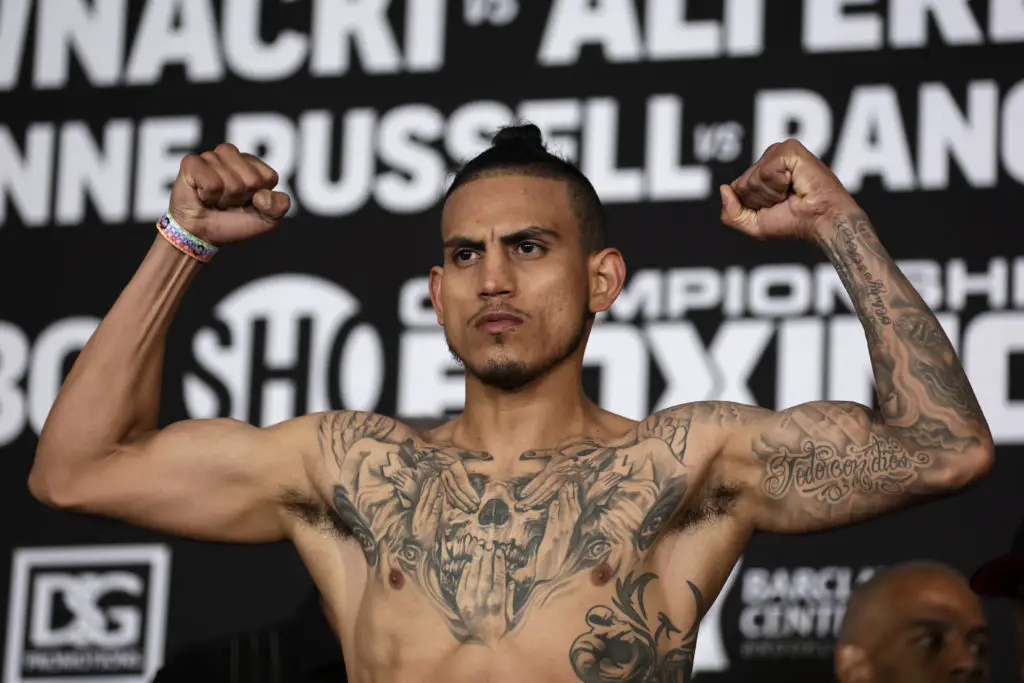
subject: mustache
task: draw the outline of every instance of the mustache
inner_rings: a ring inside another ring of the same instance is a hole
[[[524,311],[508,305],[504,304],[500,305],[491,305],[483,307],[475,314],[471,318],[469,322],[470,326],[474,325],[484,316],[496,314],[504,314],[514,316],[526,321],[528,316]]]

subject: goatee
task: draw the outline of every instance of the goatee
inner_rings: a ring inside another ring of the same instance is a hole
[[[587,325],[593,318],[588,306],[571,339],[548,358],[532,365],[514,359],[491,360],[482,365],[467,364],[454,347],[446,331],[445,338],[450,353],[454,360],[470,374],[485,385],[505,391],[513,391],[518,390],[544,375],[575,353],[581,346],[587,330]],[[504,343],[503,335],[497,333],[491,342],[503,347]]]

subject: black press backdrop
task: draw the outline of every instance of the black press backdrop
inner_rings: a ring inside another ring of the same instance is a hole
[[[1007,547],[1021,513],[1024,396],[1019,351],[1024,348],[1024,265],[1019,206],[1024,180],[1024,9],[1019,0],[946,1],[746,0],[700,3],[677,0],[300,0],[3,0],[0,4],[0,457],[0,587],[8,586],[3,681],[57,680],[89,673],[95,680],[144,681],[167,653],[193,642],[272,621],[297,607],[311,583],[290,547],[230,547],[180,540],[106,521],[48,510],[30,498],[25,483],[40,427],[69,363],[128,280],[151,242],[181,155],[229,140],[268,159],[293,197],[294,213],[273,235],[223,250],[194,283],[173,328],[165,375],[164,420],[225,414],[266,425],[308,410],[349,407],[432,418],[459,411],[462,387],[425,298],[425,274],[439,256],[437,200],[454,165],[481,150],[495,127],[523,118],[539,124],[558,151],[580,163],[608,204],[614,240],[624,251],[632,276],[618,304],[596,329],[588,351],[587,389],[607,407],[634,417],[682,401],[721,398],[778,407],[821,397],[873,401],[863,337],[821,254],[803,243],[759,243],[719,225],[716,184],[733,179],[770,143],[794,135],[827,161],[872,216],[885,243],[933,306],[957,345],[998,441],[998,463],[986,482],[954,498],[825,535],[756,538],[702,628],[696,666],[700,680],[827,680],[833,638],[850,588],[880,565],[922,556],[948,561],[965,572]],[[1006,606],[986,604],[997,631],[994,656],[998,681],[1013,673]]]

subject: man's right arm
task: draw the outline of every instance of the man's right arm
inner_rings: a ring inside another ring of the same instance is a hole
[[[310,467],[318,451],[317,416],[301,417],[264,429],[230,419],[186,420],[157,429],[166,336],[175,310],[201,264],[158,236],[133,278],[82,351],[58,394],[41,434],[29,480],[31,493],[48,505],[116,518],[170,533],[210,540],[245,542],[275,541],[287,534],[281,501],[285,496],[312,495]],[[288,208],[287,196],[269,191],[277,182],[276,174],[262,163],[227,146],[185,159],[171,196],[171,214],[186,230],[218,245],[272,229]]]

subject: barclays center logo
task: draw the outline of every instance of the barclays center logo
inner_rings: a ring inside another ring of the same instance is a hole
[[[360,317],[363,305],[356,297],[332,281],[308,274],[284,273],[253,280],[233,290],[212,309],[213,320],[193,336],[194,368],[183,376],[184,402],[190,417],[227,416],[259,426],[267,426],[302,414],[337,409],[373,410],[379,403],[385,381],[385,353],[379,331]]]

